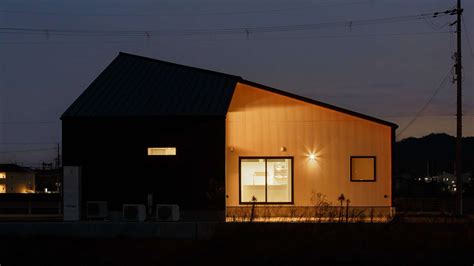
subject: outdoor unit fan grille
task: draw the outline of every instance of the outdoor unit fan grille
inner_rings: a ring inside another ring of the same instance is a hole
[[[177,205],[156,205],[156,219],[159,221],[177,221],[180,219],[179,206]]]
[[[146,218],[145,211],[145,207],[144,205],[126,204],[127,205],[123,205],[123,220],[128,221],[144,221]]]

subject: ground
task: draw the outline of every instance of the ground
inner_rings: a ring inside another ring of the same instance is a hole
[[[317,224],[247,223],[221,224],[211,239],[203,240],[137,239],[121,237],[105,239],[44,237],[0,238],[0,262],[1,266],[16,265],[474,265],[474,224],[469,222],[459,223],[411,223],[395,222],[387,224]]]

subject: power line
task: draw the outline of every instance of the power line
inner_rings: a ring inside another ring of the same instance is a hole
[[[434,35],[452,33],[451,31],[442,31],[440,32],[423,32],[401,33],[391,33],[369,34],[346,34],[318,35],[296,36],[288,36],[265,38],[247,38],[243,39],[239,37],[235,38],[224,38],[219,40],[226,41],[264,41],[287,40],[315,39],[359,38],[369,38],[371,37],[378,38],[392,37],[409,36]],[[88,42],[66,41],[8,41],[6,42],[0,42],[0,45],[30,45],[34,44],[41,45],[69,44],[79,45],[83,45],[92,44],[94,41]],[[119,44],[123,45],[128,44],[130,45],[137,44],[133,41],[126,42],[114,41],[116,42],[100,41],[101,44]],[[186,38],[189,37],[193,40],[209,40],[200,37],[184,36],[177,36]]]
[[[452,117],[456,116],[456,114],[422,114],[417,117]],[[412,115],[382,115],[379,117],[390,118],[404,118],[408,117],[412,118],[414,116]],[[474,114],[462,114],[465,116],[474,116]]]
[[[470,49],[471,55],[471,57],[474,57],[473,47],[472,47],[470,39],[470,34],[467,27],[465,23],[465,20],[463,16],[462,17],[462,21],[466,35],[467,42]]]
[[[448,79],[448,78],[452,73],[453,68],[451,67],[448,72],[442,80],[438,87],[435,90],[431,96],[428,100],[423,106],[414,116],[403,129],[401,129],[397,135],[397,137],[398,137],[404,133],[417,119],[429,105],[433,100]]]
[[[193,29],[171,30],[102,30],[80,29],[51,29],[4,27],[0,27],[0,34],[40,35],[53,36],[120,36],[124,37],[137,36],[150,36],[154,35],[165,36],[188,36],[211,35],[223,35],[242,34],[246,35],[250,34],[265,33],[303,31],[337,28],[364,26],[377,24],[396,23],[423,19],[428,16],[433,16],[433,14],[438,14],[435,16],[443,16],[448,14],[443,13],[439,13],[414,15],[369,19],[354,20],[335,22],[325,22],[310,24],[282,25],[278,26],[243,27],[233,28],[207,29]]]

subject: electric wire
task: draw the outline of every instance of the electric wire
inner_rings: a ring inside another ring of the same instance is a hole
[[[24,28],[8,27],[0,27],[0,34],[40,35],[53,36],[120,36],[124,37],[137,36],[145,36],[149,37],[153,35],[164,36],[188,36],[211,35],[228,35],[237,34],[246,35],[260,33],[290,32],[301,31],[307,31],[323,29],[344,28],[348,28],[379,24],[406,22],[410,21],[423,19],[427,16],[432,16],[432,14],[423,14],[419,15],[412,15],[392,17],[372,19],[351,20],[336,22],[325,22],[309,24],[282,25],[276,26],[242,27],[233,28],[199,29],[163,30],[106,30],[74,29]],[[447,15],[443,13],[437,16]]]
[[[370,34],[351,34],[313,35],[300,36],[260,37],[245,38],[235,37],[222,38],[218,41],[270,41],[293,40],[327,39],[339,39],[362,38],[385,38],[405,36],[436,35],[449,33],[453,33],[450,31],[443,31],[439,32],[432,32],[392,33]],[[93,41],[78,42],[76,41],[50,41],[47,40],[43,41],[10,41],[0,42],[0,45],[40,45],[44,44],[48,45],[61,44],[61,45],[70,44],[79,45],[92,44]],[[131,45],[136,44],[136,41],[144,41],[141,39],[137,40],[123,41],[104,41],[100,40],[100,43],[106,45]],[[185,38],[191,38],[195,41],[205,41],[210,40],[207,38],[199,37],[179,36]],[[147,40],[147,42],[153,42],[153,40]]]
[[[430,104],[434,99],[438,93],[444,86],[446,82],[448,79],[452,74],[453,67],[451,67],[447,73],[426,103],[419,109],[413,117],[407,124],[405,127],[398,132],[397,137],[398,137],[404,133],[417,119],[425,110]]]
[[[471,44],[470,38],[470,34],[467,27],[463,16],[461,14],[462,18],[461,18],[464,28],[464,29],[466,36],[467,42],[470,49],[471,57],[474,57],[474,53],[473,48]]]

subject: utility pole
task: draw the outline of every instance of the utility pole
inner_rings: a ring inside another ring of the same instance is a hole
[[[462,58],[461,43],[462,39],[461,36],[462,14],[463,10],[461,6],[461,0],[457,0],[456,14],[457,16],[456,24],[457,28],[456,30],[457,38],[457,50],[455,56],[455,69],[457,89],[457,109],[456,116],[457,120],[456,127],[456,157],[455,161],[456,183],[456,214],[461,216],[463,213],[463,205],[462,194],[463,190],[462,179]]]
[[[60,145],[61,144],[57,143],[57,153],[56,164],[56,168],[59,169],[60,169],[61,165],[60,150]]]

